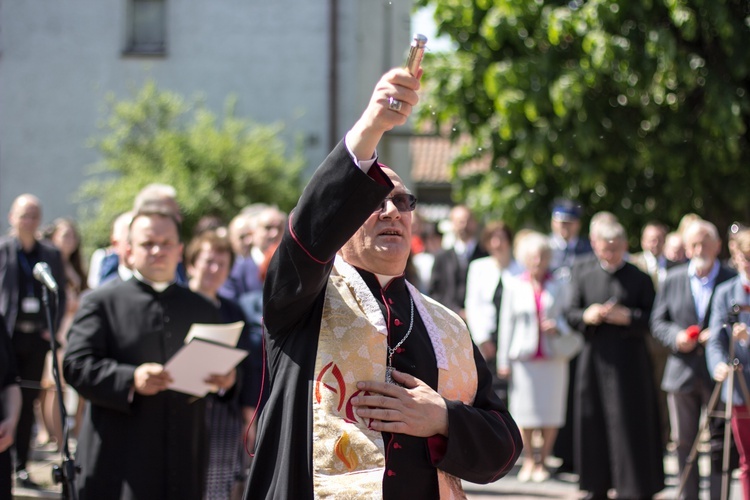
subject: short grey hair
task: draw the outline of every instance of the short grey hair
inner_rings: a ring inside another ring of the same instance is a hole
[[[604,223],[618,222],[618,218],[612,212],[606,211],[600,211],[593,215],[590,222],[589,229],[589,234],[590,238],[594,238],[597,233],[599,226]]]
[[[617,240],[627,241],[627,234],[623,226],[619,222],[610,220],[601,220],[596,226],[596,231],[590,235],[592,239],[608,241]]]
[[[690,223],[686,228],[683,234],[683,240],[687,240],[688,236],[702,230],[709,234],[715,242],[721,240],[718,230],[715,225],[707,221],[702,219],[698,219]]]
[[[552,251],[550,238],[543,234],[535,231],[532,231],[523,236],[518,243],[516,250],[516,258],[527,268],[527,263],[531,256],[536,254],[545,255],[550,255]]]

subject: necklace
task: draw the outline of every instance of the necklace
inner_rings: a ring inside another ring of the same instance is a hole
[[[410,294],[410,323],[407,332],[401,340],[392,348],[386,345],[388,354],[385,381],[388,383],[396,385],[400,385],[393,380],[392,373],[394,369],[392,365],[392,360],[395,353],[408,338],[412,332],[414,320],[414,304],[413,299]]]

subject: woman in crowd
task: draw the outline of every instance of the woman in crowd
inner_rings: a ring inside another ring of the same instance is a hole
[[[67,280],[66,295],[66,310],[62,312],[62,316],[56,338],[61,351],[64,349],[68,330],[78,309],[81,293],[87,289],[87,275],[83,265],[81,250],[81,236],[76,224],[73,220],[66,218],[58,218],[44,231],[44,235],[60,252]],[[52,370],[52,353],[48,353],[42,385],[44,389],[41,393],[40,404],[44,425],[49,436],[49,441],[58,447],[62,444],[63,433],[58,404],[58,400]],[[78,399],[76,394],[73,398],[66,397],[66,402],[70,399],[76,404],[75,425],[75,431],[79,431],[84,407],[84,401]],[[58,352],[58,359],[62,360],[62,352]]]
[[[465,306],[468,326],[474,341],[494,373],[495,372],[499,313],[504,286],[502,282],[510,276],[518,275],[522,269],[514,259],[512,251],[513,235],[509,227],[503,221],[492,221],[485,225],[480,238],[482,247],[486,249],[489,255],[472,261],[469,265],[467,277]]]
[[[207,401],[207,419],[210,436],[210,449],[205,498],[209,500],[228,500],[238,494],[243,480],[244,469],[242,464],[243,422],[241,399],[243,388],[243,373],[247,372],[246,363],[242,363],[239,373],[231,372],[228,377],[237,379],[238,383],[230,390],[209,395]],[[187,247],[186,254],[188,281],[190,289],[201,294],[211,301],[219,308],[222,322],[229,323],[245,320],[244,314],[237,304],[228,299],[219,296],[217,292],[228,276],[232,265],[233,255],[229,240],[208,229],[195,237]],[[246,325],[237,347],[248,349],[245,339],[249,338]]]
[[[562,315],[564,284],[552,278],[548,271],[551,254],[550,238],[532,231],[518,243],[518,259],[527,271],[516,277],[508,278],[505,282],[499,322],[498,363],[498,376],[510,378],[509,408],[521,431],[524,444],[524,455],[523,464],[518,476],[519,481],[544,482],[549,476],[545,463],[546,458],[550,455],[558,429],[564,424],[568,379],[567,360],[553,355],[551,336],[571,333]],[[542,446],[539,452],[539,459],[535,460],[532,438],[536,430],[541,432]]]

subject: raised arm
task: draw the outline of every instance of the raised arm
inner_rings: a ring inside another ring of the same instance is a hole
[[[378,83],[367,107],[360,118],[346,135],[345,141],[340,142],[318,168],[303,192],[296,208],[292,211],[281,243],[271,263],[264,288],[264,317],[267,330],[271,336],[282,335],[291,331],[298,322],[307,316],[323,291],[336,254],[388,194],[394,185],[374,161],[376,146],[386,131],[404,123],[418,99],[419,80],[403,69],[393,69],[384,75]],[[388,108],[389,97],[396,98],[403,103],[399,111]]]
[[[377,84],[366,109],[359,119],[346,135],[346,142],[352,153],[359,161],[368,160],[374,157],[376,147],[385,132],[405,123],[418,99],[416,92],[419,88],[419,78],[422,72],[421,68],[417,77],[411,76],[405,68],[396,68],[385,74]],[[391,98],[396,99],[402,103],[399,110],[390,109],[389,102]]]

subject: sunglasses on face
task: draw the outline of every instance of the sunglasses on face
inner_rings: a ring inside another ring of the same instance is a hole
[[[386,209],[386,205],[389,200],[393,203],[399,212],[409,212],[414,211],[416,207],[417,199],[413,194],[397,194],[392,196],[386,197],[376,209],[374,212],[381,212]]]

